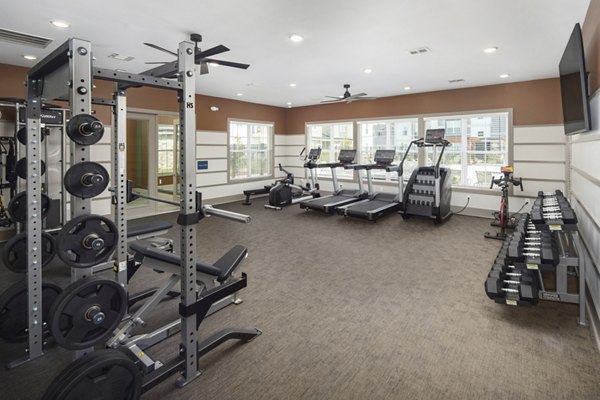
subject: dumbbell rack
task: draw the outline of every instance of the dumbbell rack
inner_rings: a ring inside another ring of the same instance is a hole
[[[576,225],[577,218],[565,197],[559,190],[553,193],[539,192],[537,199],[532,207],[532,214],[523,214],[512,235],[506,238],[485,283],[486,294],[496,302],[511,305],[535,305],[540,300],[545,300],[570,303],[579,305],[578,323],[585,326],[585,263],[580,251],[582,247]],[[568,276],[577,276],[577,291],[568,291]],[[551,285],[546,286],[544,279],[554,275]]]

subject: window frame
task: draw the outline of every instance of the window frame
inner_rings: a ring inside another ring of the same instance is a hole
[[[228,118],[227,123],[227,146],[226,150],[227,154],[227,180],[228,184],[233,184],[251,182],[270,180],[274,178],[274,174],[275,170],[274,163],[275,133],[275,121],[264,121],[239,118]],[[255,177],[236,178],[232,178],[231,171],[232,163],[231,140],[231,123],[238,123],[252,125],[260,125],[267,126],[271,129],[268,135],[268,152],[267,150],[268,160],[269,174]]]
[[[506,113],[506,165],[513,165],[513,118],[512,109],[499,109],[495,110],[483,110],[464,112],[430,114],[421,116],[423,123],[423,136],[425,132],[426,119],[461,119],[461,146],[460,150],[461,160],[461,176],[468,175],[468,159],[469,155],[478,151],[467,150],[465,139],[468,140],[469,136],[467,130],[467,126],[462,124],[470,118],[477,118]],[[475,186],[463,184],[452,184],[453,189],[460,189],[457,191],[466,191],[476,193],[483,193],[488,194],[496,190],[495,188],[489,189],[489,186]],[[426,160],[425,150],[423,148],[423,160]],[[500,175],[499,171],[493,175],[495,176]],[[480,153],[489,153],[485,150]],[[419,158],[419,164],[421,164],[421,158]]]
[[[305,145],[306,151],[310,151],[312,139],[310,131],[311,126],[320,125],[339,125],[348,124],[352,126],[352,148],[357,148],[355,146],[357,138],[357,125],[355,120],[336,120],[332,121],[327,121],[305,122]],[[351,172],[350,176],[344,176],[344,174],[337,174],[337,180],[350,182],[355,180],[355,171],[349,171]],[[320,167],[316,171],[315,176],[317,179],[332,180],[332,175],[329,171],[325,174],[319,174]],[[333,154],[334,159],[330,161],[332,163],[337,162],[337,154]],[[305,179],[309,179],[309,172],[305,169]],[[333,145],[334,140],[333,136],[330,140]],[[317,163],[324,163],[321,159]]]
[[[438,113],[427,113],[412,115],[404,115],[350,119],[319,121],[309,121],[305,122],[305,141],[307,148],[309,145],[309,139],[308,125],[330,124],[341,123],[353,123],[354,127],[353,144],[359,153],[361,146],[358,123],[410,119],[417,119],[417,127],[418,137],[421,138],[425,136],[425,119],[436,118],[463,118],[481,116],[492,114],[507,113],[507,128],[506,143],[507,165],[513,165],[514,161],[513,136],[514,136],[513,115],[513,108],[500,108],[498,109],[491,109],[462,111]],[[453,191],[477,194],[486,194],[495,193],[498,189],[489,189],[489,187],[483,187],[463,185],[453,185]],[[419,166],[425,166],[425,152],[423,148],[418,148],[418,154]],[[375,184],[390,187],[397,186],[397,182],[388,180],[377,180]],[[356,182],[356,173],[355,170],[352,179],[344,178],[339,178],[338,181]],[[333,179],[329,176],[319,176],[319,178],[329,182]],[[404,179],[406,180],[410,177],[404,173]]]

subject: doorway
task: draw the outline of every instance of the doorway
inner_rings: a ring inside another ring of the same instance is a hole
[[[171,201],[178,201],[178,177],[176,169],[178,132],[179,128],[177,115],[134,113],[128,113],[127,118],[127,178],[132,181],[133,191]],[[127,205],[128,218],[137,218],[175,211],[179,207],[142,198],[138,198]]]

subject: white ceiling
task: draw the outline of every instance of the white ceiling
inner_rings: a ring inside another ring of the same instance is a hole
[[[32,54],[42,58],[70,37],[77,37],[91,41],[97,66],[139,72],[152,67],[144,65],[144,61],[172,61],[172,56],[144,46],[142,42],[150,42],[173,50],[192,33],[203,34],[202,50],[222,43],[232,50],[214,58],[251,64],[247,71],[225,67],[211,68],[211,74],[197,77],[197,93],[285,107],[288,101],[297,106],[316,104],[326,96],[342,95],[344,82],[351,84],[351,93],[365,92],[378,97],[529,80],[558,76],[558,63],[574,24],[583,22],[590,0],[350,0],[180,0],[171,2],[147,0],[106,0],[100,1],[35,0],[25,2],[5,1],[0,12],[0,27],[55,39],[43,50],[0,42],[0,63],[31,66],[36,62],[23,59],[21,55]],[[107,58],[112,52],[135,57],[134,61],[126,62]],[[423,46],[430,48],[431,54],[411,56],[408,50]],[[72,27],[60,30],[49,23],[56,19],[67,21]],[[298,33],[306,37],[302,43],[292,43],[288,38],[289,33]],[[495,54],[485,54],[482,49],[496,45],[499,49]],[[451,84],[447,80],[465,78],[465,83]],[[498,78],[503,72],[511,75],[506,79]],[[364,68],[372,68],[372,74],[364,74]],[[409,93],[402,89],[406,86],[413,88]],[[239,91],[244,97],[235,97]]]

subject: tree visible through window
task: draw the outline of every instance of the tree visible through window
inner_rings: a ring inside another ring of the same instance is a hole
[[[271,160],[271,153],[273,130],[273,124],[241,121],[230,121],[229,126],[229,175],[231,180],[240,179],[248,179],[264,177],[272,175]]]

